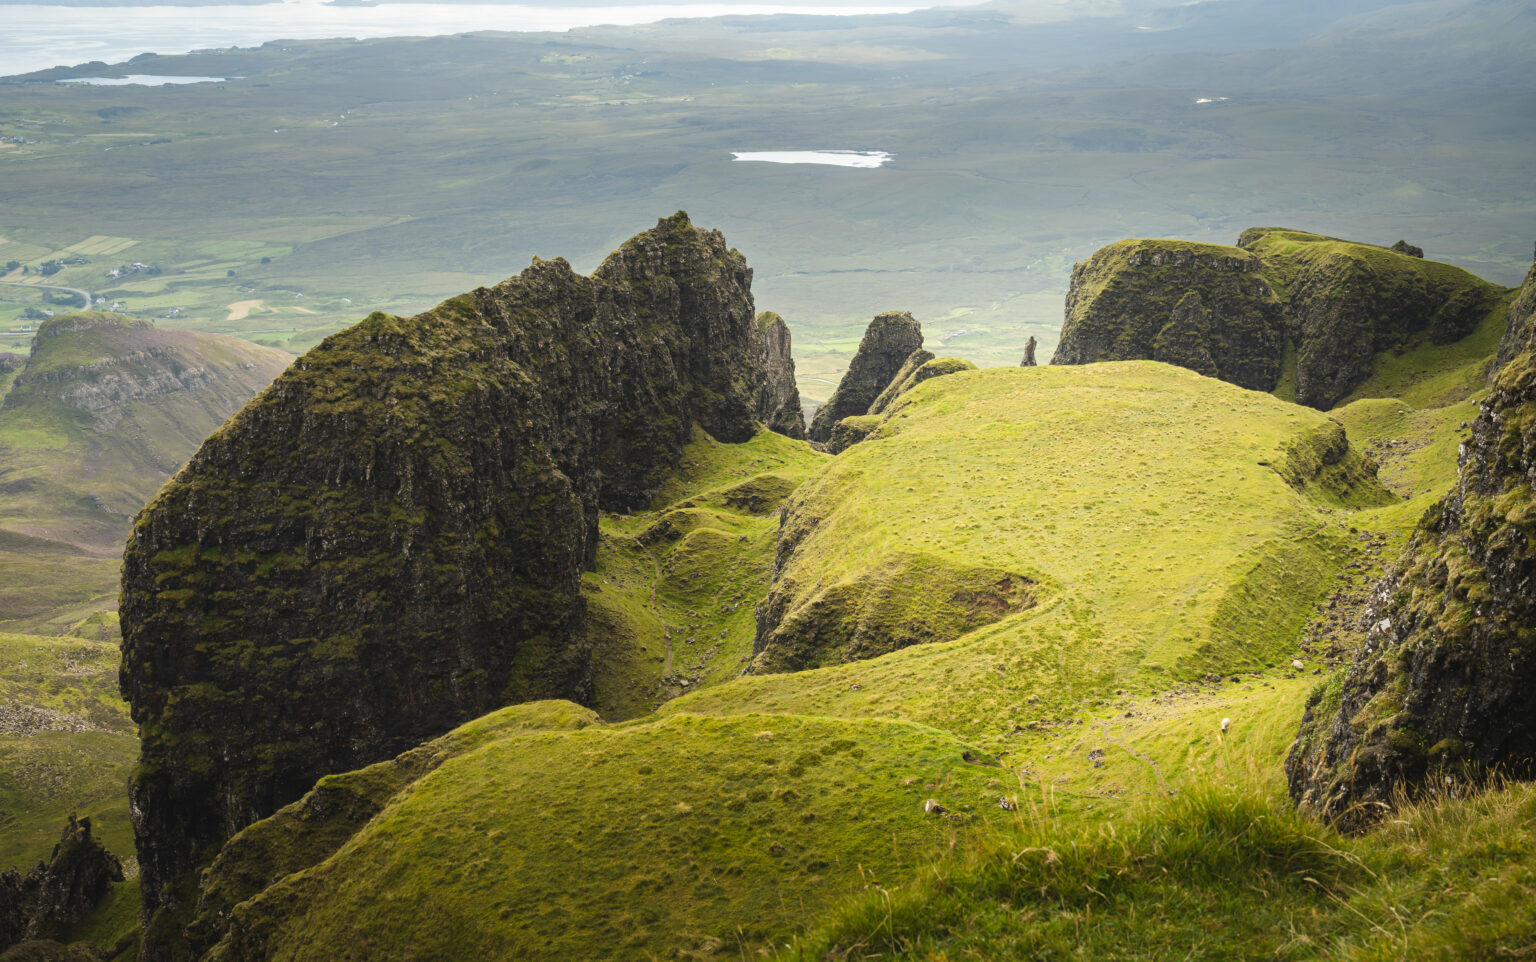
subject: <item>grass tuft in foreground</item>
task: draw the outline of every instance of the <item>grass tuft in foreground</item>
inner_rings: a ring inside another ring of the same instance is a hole
[[[1536,788],[1526,784],[1440,805],[1405,806],[1400,817],[1371,836],[1349,840],[1301,816],[1278,796],[1250,785],[1217,783],[1198,786],[1097,823],[1059,820],[1043,802],[1027,809],[1014,824],[897,889],[873,888],[783,955],[792,959],[1233,959],[1237,958],[1385,960],[1527,958],[1536,928]]]

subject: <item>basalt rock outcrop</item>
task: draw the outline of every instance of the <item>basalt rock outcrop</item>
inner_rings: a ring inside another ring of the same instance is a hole
[[[124,879],[122,863],[93,837],[90,819],[70,816],[47,864],[40,863],[26,873],[11,869],[0,874],[0,953],[22,942],[61,939],[98,904],[111,885]]]
[[[796,383],[794,363],[791,352],[791,335],[788,327],[781,316],[773,312],[760,312],[755,319],[755,327],[762,339],[763,367],[764,373],[756,404],[756,418],[770,429],[795,439],[805,439],[806,431],[800,397]]]
[[[17,374],[25,365],[27,359],[25,355],[10,353],[0,353],[0,402],[2,402]]]
[[[917,371],[929,362],[935,360],[935,355],[923,348],[911,353],[885,387],[868,407],[865,414],[876,415],[883,413],[905,389],[909,389],[912,385],[911,381]]]
[[[540,261],[508,281],[451,299],[414,319],[375,314],[317,346],[213,436],[138,518],[123,563],[124,688],[141,729],[142,764],[131,790],[147,920],[143,959],[176,958],[187,952],[179,926],[190,910],[193,876],[236,831],[302,796],[320,776],[384,760],[500,705],[547,697],[583,699],[591,685],[580,572],[594,561],[600,511],[646,506],[697,426],[723,442],[750,438],[767,385],[783,385],[754,317],[748,266],[718,233],[695,229],[681,212],[625,243],[588,278],[575,274],[564,260]]]
[[[1074,268],[1060,345],[1051,363],[1076,364],[1110,360],[1152,359],[1175,364],[1255,390],[1274,391],[1281,382],[1288,351],[1294,351],[1295,401],[1321,409],[1331,408],[1370,376],[1377,355],[1422,338],[1441,345],[1469,335],[1497,304],[1501,290],[1454,267],[1424,260],[1411,249],[1378,247],[1289,230],[1258,228],[1245,231],[1236,247],[1161,240],[1128,240],[1107,246]]]
[[[955,358],[936,358],[927,350],[918,350],[913,353],[870,407],[868,414],[847,417],[838,422],[825,446],[829,453],[836,454],[865,439],[885,420],[885,416],[900,398],[919,384],[932,378],[967,370],[977,370],[976,365],[966,360]]]
[[[913,353],[922,349],[923,339],[919,322],[906,312],[886,312],[875,317],[867,328],[857,351],[836,390],[816,412],[808,431],[809,440],[827,443],[838,422],[848,417],[867,415],[881,394],[895,379]]]
[[[1067,300],[1061,340],[1051,363],[1078,364],[1111,360],[1165,360],[1255,390],[1271,390],[1279,376],[1283,344],[1283,319],[1279,300],[1261,272],[1260,258],[1244,250],[1184,242],[1133,240],[1110,245],[1074,267]]]
[[[1313,694],[1286,766],[1292,796],[1302,805],[1349,828],[1367,824],[1384,812],[1400,789],[1412,794],[1453,792],[1495,771],[1516,778],[1536,777],[1536,714],[1530,694],[1536,687],[1536,399],[1536,333],[1529,320],[1536,297],[1536,266],[1515,301],[1490,382],[1490,391],[1460,451],[1457,488],[1424,515],[1394,571],[1375,588],[1369,613],[1373,626],[1348,673]]]
[[[921,350],[913,355],[914,360],[924,358],[918,363],[910,364],[903,369],[871,407],[870,415],[882,415],[888,412],[900,398],[919,385],[933,378],[978,369],[975,364],[964,359],[948,357],[936,358]]]

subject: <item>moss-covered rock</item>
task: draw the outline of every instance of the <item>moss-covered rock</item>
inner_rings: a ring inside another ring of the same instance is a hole
[[[847,370],[835,391],[816,412],[808,431],[808,438],[822,443],[829,440],[838,422],[848,417],[868,414],[876,401],[897,376],[913,353],[921,349],[923,341],[920,325],[908,312],[889,312],[878,315],[871,321]]]
[[[756,328],[761,337],[764,362],[764,376],[757,400],[756,417],[770,429],[795,439],[805,439],[805,425],[791,350],[791,335],[788,327],[781,316],[773,312],[760,312],[755,319]]]
[[[1154,359],[1167,361],[1255,390],[1270,390],[1279,376],[1284,324],[1280,304],[1255,255],[1238,248],[1164,240],[1129,240],[1110,245],[1073,269],[1061,339],[1052,364],[1078,364],[1110,360]]]
[[[1032,367],[1037,366],[1036,353],[1038,342],[1034,336],[1030,336],[1026,344],[1025,351],[1020,364],[1021,367]]]
[[[956,358],[936,358],[927,350],[918,350],[912,354],[871,406],[868,414],[847,417],[838,422],[825,446],[828,453],[837,454],[870,436],[879,426],[895,402],[916,386],[932,378],[969,370],[978,370],[973,362]]]
[[[1536,496],[1536,334],[1529,325],[1512,324],[1499,353],[1510,359],[1491,376],[1491,390],[1460,452],[1458,487],[1424,515],[1394,573],[1378,585],[1373,598],[1373,627],[1337,693],[1314,695],[1287,761],[1291,793],[1304,806],[1349,826],[1367,823],[1386,809],[1398,791],[1444,793],[1495,770],[1520,778],[1536,775],[1536,718],[1530,693],[1536,685]],[[1518,298],[1527,301],[1536,289],[1535,267]]]
[[[124,643],[123,689],[141,729],[142,761],[131,788],[146,915],[144,959],[177,958],[193,873],[236,831],[302,796],[320,776],[383,760],[502,704],[541,698],[585,698],[591,685],[580,574],[595,558],[600,511],[646,507],[698,425],[722,442],[750,439],[766,374],[764,340],[753,320],[749,268],[718,232],[698,231],[681,212],[623,244],[589,277],[577,276],[563,260],[539,261],[509,281],[451,299],[414,319],[376,314],[321,343],[214,435],[137,519],[124,561],[122,608]]]
[[[918,349],[911,353],[892,377],[889,382],[870,404],[865,414],[870,415],[878,415],[884,412],[904,390],[910,388],[912,377],[918,369],[935,358],[934,354],[924,349]]]
[[[837,454],[868,437],[879,425],[883,419],[879,414],[846,417],[838,423],[825,446],[826,453]]]
[[[936,358],[924,350],[915,353],[892,382],[871,407],[869,413],[873,415],[885,414],[897,400],[918,385],[932,378],[970,370],[977,370],[977,366],[969,361],[953,357]]]
[[[1110,245],[1074,269],[1061,342],[1052,363],[1077,364],[1108,360],[1151,359],[1172,363],[1255,390],[1275,390],[1289,346],[1295,351],[1295,401],[1327,410],[1369,378],[1378,355],[1423,340],[1444,345],[1468,335],[1499,302],[1499,289],[1455,267],[1426,260],[1406,244],[1391,249],[1275,227],[1245,230],[1235,248],[1168,240],[1130,240]]]
[[[25,874],[13,869],[0,874],[0,951],[28,941],[47,941],[62,938],[92,911],[114,882],[124,881],[121,861],[105,849],[93,835],[89,818],[76,819],[70,816],[48,862],[40,863]]]

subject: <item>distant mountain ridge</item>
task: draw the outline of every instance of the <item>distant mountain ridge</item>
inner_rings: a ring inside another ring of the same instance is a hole
[[[29,357],[9,356],[1,366],[14,368],[0,402],[0,571],[0,624],[11,630],[37,628],[57,615],[65,622],[96,607],[114,608],[117,562],[132,516],[177,469],[205,437],[289,364],[289,354],[228,336],[157,328],[148,322],[102,311],[54,316],[39,326]]]

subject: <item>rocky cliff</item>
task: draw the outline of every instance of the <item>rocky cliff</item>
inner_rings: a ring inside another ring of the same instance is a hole
[[[1060,345],[1051,363],[1078,364],[1109,360],[1150,359],[1175,364],[1255,390],[1276,390],[1289,353],[1294,351],[1295,401],[1321,409],[1331,408],[1370,376],[1377,355],[1422,338],[1441,345],[1468,335],[1498,303],[1500,290],[1459,269],[1430,261],[1408,249],[1391,249],[1283,229],[1257,228],[1244,231],[1236,248],[1167,240],[1129,240],[1107,246],[1074,268]]]
[[[1250,389],[1270,390],[1279,376],[1283,342],[1283,320],[1278,298],[1262,275],[1259,257],[1241,249],[1174,241],[1136,240],[1113,243],[1073,268],[1061,340],[1051,363],[1078,364],[1111,360],[1153,359],[1178,364]]]
[[[822,443],[829,440],[838,422],[847,417],[867,415],[872,404],[891,383],[911,355],[922,348],[923,339],[919,322],[906,312],[888,312],[876,316],[867,328],[859,347],[834,393],[816,412],[808,431],[808,438]]]
[[[1286,766],[1292,795],[1302,805],[1349,827],[1368,823],[1387,808],[1396,791],[1450,793],[1495,771],[1521,778],[1536,774],[1536,716],[1530,694],[1536,687],[1536,481],[1536,331],[1529,320],[1536,300],[1536,270],[1534,266],[1513,306],[1487,396],[1460,452],[1458,487],[1423,517],[1395,570],[1375,590],[1369,615],[1374,624],[1348,673],[1313,694]]]
[[[805,426],[800,397],[796,383],[789,328],[781,316],[773,312],[760,312],[755,319],[755,327],[762,339],[764,378],[757,398],[756,417],[768,428],[795,439],[805,439]]]
[[[537,261],[517,278],[455,298],[413,319],[376,314],[320,344],[213,436],[138,518],[124,559],[122,609],[124,640],[123,690],[141,727],[142,766],[131,787],[147,920],[144,959],[178,958],[195,873],[232,833],[303,795],[319,776],[385,759],[499,705],[549,696],[583,698],[590,682],[580,578],[595,554],[599,512],[646,506],[697,426],[724,442],[749,439],[771,373],[763,335],[754,324],[749,268],[718,232],[698,231],[681,212],[627,242],[587,278],[561,260]]]
[[[25,941],[58,939],[65,936],[70,928],[84,919],[103,897],[112,883],[124,881],[121,861],[109,852],[93,837],[90,819],[70,816],[47,864],[40,863],[24,874],[13,869],[0,873],[0,952]]]
[[[912,354],[886,387],[871,405],[868,414],[846,417],[837,423],[825,446],[828,453],[836,454],[865,439],[885,420],[885,416],[894,406],[896,401],[918,385],[932,378],[978,368],[972,362],[956,358],[936,358],[927,350],[918,350]]]
[[[27,359],[24,355],[9,353],[0,353],[0,403],[2,403],[10,388],[16,376],[25,365]]]

